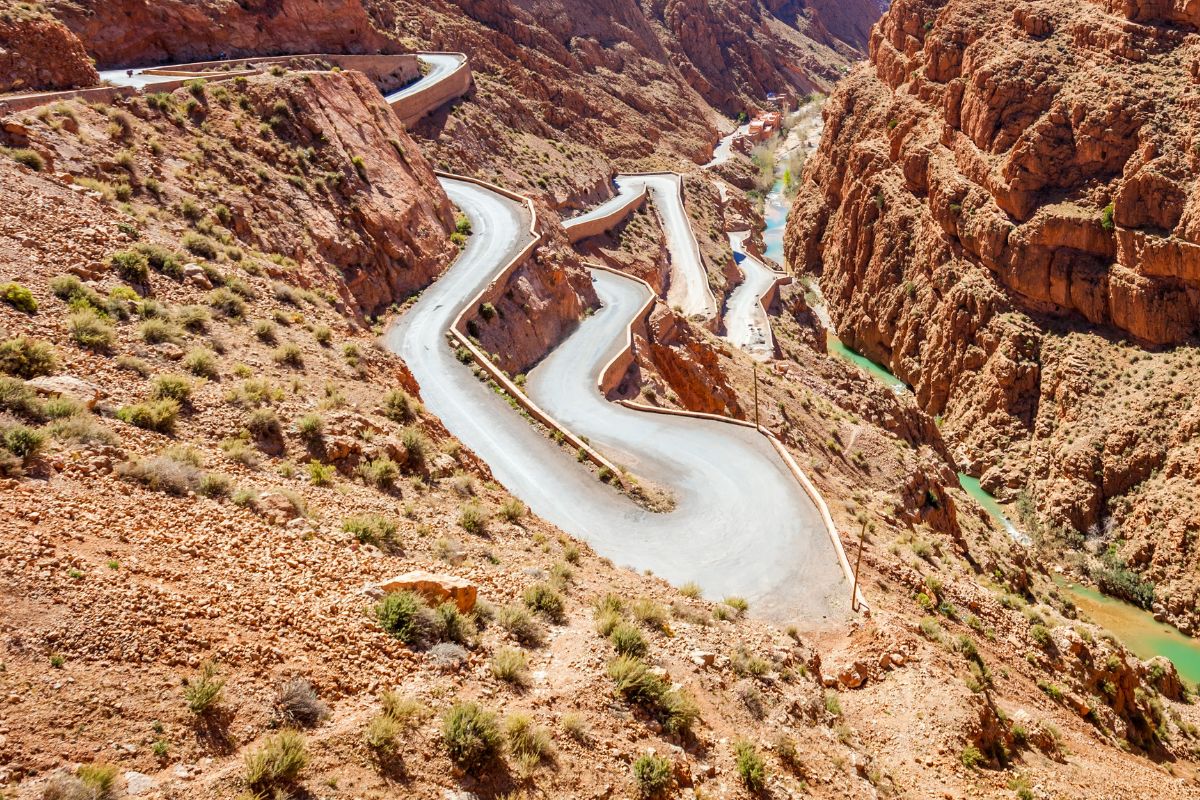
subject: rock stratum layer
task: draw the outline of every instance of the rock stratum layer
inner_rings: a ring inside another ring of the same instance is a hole
[[[1091,533],[1091,539],[1115,544],[1153,579],[1173,587],[1159,596],[1168,607],[1194,603],[1195,592],[1186,576],[1196,557],[1189,543],[1197,521],[1193,507],[1163,498],[1194,493],[1197,477],[1187,379],[1200,304],[1200,232],[1196,182],[1200,153],[1196,142],[1200,13],[1169,4],[1064,2],[1042,3],[904,0],[893,5],[872,33],[869,62],[838,88],[825,107],[826,136],[806,172],[806,183],[788,226],[787,250],[793,266],[818,272],[841,337],[909,382],[926,411],[943,415],[961,467],[983,475],[985,486],[1011,499],[1024,489],[1051,529]],[[1194,627],[1193,614],[1164,608],[1170,617]]]

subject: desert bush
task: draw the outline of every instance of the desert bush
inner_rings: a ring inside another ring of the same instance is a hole
[[[394,757],[398,753],[399,747],[398,741],[403,729],[402,725],[394,718],[384,713],[374,716],[369,723],[363,735],[364,743],[377,759],[386,760]]]
[[[328,347],[332,340],[332,330],[327,326],[322,324],[316,326],[313,330],[314,337],[320,346],[324,347]]]
[[[42,404],[41,413],[48,419],[64,419],[84,412],[84,407],[79,401],[72,397],[64,395],[47,398]]]
[[[618,654],[628,656],[641,657],[647,653],[647,644],[639,629],[625,622],[618,622],[609,633],[609,638]]]
[[[38,306],[35,298],[29,289],[15,282],[7,282],[0,285],[0,301],[20,311],[31,314],[36,313]]]
[[[216,380],[219,376],[216,355],[211,351],[204,348],[195,348],[187,353],[182,362],[183,367],[189,372],[196,376]]]
[[[201,470],[192,464],[164,455],[135,459],[118,466],[117,472],[120,477],[141,483],[151,490],[181,496],[198,491],[204,476]]]
[[[418,427],[410,426],[401,433],[401,440],[406,450],[408,457],[408,463],[417,468],[422,467],[427,460],[431,447],[428,440]]]
[[[227,402],[247,408],[254,408],[279,402],[283,399],[284,395],[283,391],[264,379],[248,379],[228,391],[225,397]],[[239,371],[235,367],[235,374]]]
[[[135,249],[144,259],[146,264],[155,271],[176,279],[184,278],[183,266],[178,255],[172,251],[159,246],[147,243],[137,245]]]
[[[385,455],[380,456],[360,466],[359,472],[363,479],[380,489],[386,490],[391,488],[400,475],[399,467],[392,459]]]
[[[420,405],[412,396],[402,390],[397,389],[388,392],[385,396],[382,403],[384,415],[396,422],[405,423],[409,422],[416,418],[420,410]]]
[[[297,727],[311,728],[316,726],[331,715],[327,705],[320,700],[315,690],[307,679],[299,677],[288,681],[281,686],[273,704],[276,718],[284,724]]]
[[[139,333],[142,339],[149,344],[174,343],[178,342],[185,336],[182,328],[169,320],[161,317],[156,316],[145,320],[139,327]]]
[[[287,343],[275,349],[272,353],[272,358],[276,363],[298,369],[302,369],[304,365],[303,353],[299,346],[293,343]]]
[[[648,598],[637,598],[630,606],[630,611],[635,620],[649,628],[666,631],[668,627],[669,613],[666,607],[655,601]]]
[[[514,648],[503,648],[495,653],[491,662],[491,673],[495,678],[520,687],[526,687],[529,683],[528,661],[524,651]]]
[[[271,321],[265,320],[259,320],[253,324],[253,332],[256,338],[265,343],[274,345],[277,341],[277,331],[275,326]]]
[[[255,408],[246,418],[245,426],[252,436],[261,439],[279,439],[283,434],[281,422],[275,412],[266,408]]]
[[[555,623],[561,623],[565,618],[565,605],[562,595],[550,585],[543,583],[537,583],[528,587],[523,594],[523,601],[529,609],[538,613]]]
[[[95,421],[92,417],[83,415],[76,415],[57,421],[50,426],[51,435],[62,441],[85,445],[90,444],[100,444],[110,446],[114,446],[120,443],[119,437]]]
[[[311,459],[306,466],[306,470],[311,484],[315,486],[326,486],[332,483],[336,474],[336,468],[330,464],[325,464],[315,459]]]
[[[290,785],[295,782],[308,762],[304,736],[294,731],[286,730],[267,738],[262,747],[248,753],[245,758],[244,782],[253,792],[262,793]]]
[[[523,777],[527,777],[540,763],[552,760],[554,755],[549,732],[543,727],[536,725],[529,715],[522,713],[516,713],[509,716],[504,723],[504,732],[509,751],[516,760],[519,773],[524,773]]]
[[[583,715],[575,712],[569,712],[562,715],[560,719],[560,725],[564,732],[571,738],[581,743],[587,743],[591,738],[591,732]]]
[[[434,638],[440,624],[433,610],[429,608],[421,597],[415,593],[402,591],[388,594],[378,602],[374,608],[375,618],[384,630],[407,645],[418,647],[423,646]]]
[[[27,148],[16,148],[0,147],[0,152],[7,156],[16,162],[36,172],[42,172],[45,168],[45,162],[42,156],[35,151]]]
[[[361,543],[373,545],[382,548],[389,548],[395,545],[398,532],[398,526],[394,520],[377,514],[364,514],[350,517],[343,521],[342,530],[352,535]]]
[[[307,442],[316,442],[321,438],[324,427],[324,419],[318,414],[308,414],[299,418],[296,422],[296,430],[301,439]]]
[[[765,788],[767,774],[765,762],[750,741],[740,740],[734,744],[737,774],[748,791],[757,794]]]
[[[196,333],[206,332],[211,324],[211,315],[205,307],[198,305],[187,305],[179,308],[176,313],[176,320],[184,329]]]
[[[142,253],[136,250],[126,250],[112,254],[109,258],[109,263],[119,276],[127,282],[140,285],[145,284],[149,277],[149,267],[147,259]]]
[[[499,512],[502,518],[511,523],[515,523],[527,514],[526,506],[520,501],[515,498],[509,498],[502,504]]]
[[[206,662],[201,665],[200,672],[185,681],[184,695],[189,711],[200,716],[211,713],[221,704],[225,682],[219,675],[216,665],[211,662]]]
[[[72,339],[78,344],[86,348],[98,351],[107,351],[115,339],[115,332],[113,328],[101,315],[91,308],[81,308],[69,314],[67,322],[68,331]]]
[[[228,318],[240,318],[244,316],[246,307],[244,300],[225,287],[221,287],[210,292],[207,297],[207,303],[222,315]]]
[[[679,587],[680,594],[691,599],[699,599],[702,595],[702,588],[697,582],[687,582]]]
[[[190,400],[193,389],[193,383],[186,376],[175,374],[167,374],[156,377],[152,386],[152,397],[156,400],[171,399],[181,405],[185,404]]]
[[[59,360],[49,342],[20,336],[0,342],[0,372],[28,380],[43,375],[53,374],[59,364]]]
[[[222,474],[209,472],[203,475],[200,479],[195,491],[199,495],[211,498],[221,498],[229,495],[231,488],[231,479],[227,476]]]
[[[442,722],[442,739],[451,760],[465,770],[478,770],[500,754],[502,741],[495,715],[474,703],[461,702],[455,704],[444,716]]]
[[[536,646],[541,644],[544,638],[543,630],[525,608],[520,606],[510,605],[501,608],[496,616],[500,625],[520,643],[529,646]]]
[[[165,433],[173,432],[180,409],[179,403],[172,399],[163,399],[124,406],[117,411],[117,418],[126,423],[145,429]]]
[[[653,798],[662,796],[673,784],[673,775],[671,762],[666,758],[653,753],[645,753],[637,758],[632,765],[632,769],[635,785],[640,798]]]
[[[476,502],[469,502],[460,509],[458,522],[459,526],[469,533],[476,535],[480,535],[486,532],[488,519],[486,511]]]
[[[24,381],[16,378],[4,377],[0,379],[0,411],[7,411],[17,415],[37,419],[44,417],[44,407],[34,390],[27,385]]]
[[[613,680],[617,691],[626,701],[639,705],[658,721],[668,733],[687,733],[698,718],[699,712],[690,696],[679,690],[672,689],[665,679],[650,671],[646,664],[639,659],[628,656],[617,656],[608,666],[609,677]]]
[[[211,260],[216,260],[218,253],[217,247],[213,240],[202,234],[194,232],[189,232],[183,238],[181,242],[184,248],[193,254]]]
[[[45,435],[38,430],[20,424],[16,424],[0,428],[0,442],[6,450],[22,460],[28,460],[41,449],[45,441]]]

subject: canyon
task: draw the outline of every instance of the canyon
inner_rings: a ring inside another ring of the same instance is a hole
[[[1193,465],[1186,198],[1172,212],[1147,199],[1188,181],[1171,141],[1185,137],[1185,114],[1164,121],[1147,102],[1192,43],[1184,10],[1012,4],[998,17],[969,0],[893,5],[755,0],[719,3],[290,0],[135,3],[55,0],[0,9],[0,62],[12,65],[0,114],[0,372],[0,542],[0,797],[800,797],[1192,797],[1200,736],[1192,686],[1167,658],[1135,655],[1073,602],[1062,574],[1144,602],[1159,618],[1194,626],[1187,493]],[[727,161],[702,168],[737,114],[785,102],[784,135],[730,148]],[[1036,542],[1027,550],[961,487],[956,471],[976,473]],[[157,87],[30,99],[21,93],[144,81],[119,69],[161,63],[177,74]],[[772,234],[794,190],[781,279],[746,322],[745,294],[779,257]],[[832,332],[913,388],[897,391],[838,355]],[[655,172],[639,202],[613,200],[636,173]],[[441,84],[440,58],[469,69],[470,83]],[[1045,43],[1047,59],[1026,59],[1005,35]],[[1070,60],[1089,47],[1112,60],[1085,68]],[[620,206],[584,232],[571,218]],[[1061,55],[1057,85],[1033,92]],[[181,71],[170,65],[207,57],[223,62]],[[326,53],[395,54],[357,62]],[[404,103],[384,100],[411,78]],[[1095,86],[1123,90],[1105,106]]]
[[[826,135],[809,169],[787,233],[788,259],[796,269],[818,275],[839,334],[849,345],[884,365],[911,386],[921,407],[939,418],[956,463],[1002,499],[1023,503],[1027,525],[1068,560],[1110,552],[1158,586],[1153,611],[1189,631],[1196,630],[1195,531],[1194,395],[1197,276],[1190,264],[1196,249],[1191,207],[1197,172],[1193,143],[1195,81],[1186,66],[1194,51],[1193,19],[1147,4],[1002,4],[984,19],[970,3],[895,3],[872,34],[870,64],[859,67],[825,104]]]

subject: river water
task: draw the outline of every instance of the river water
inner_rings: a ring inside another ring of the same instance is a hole
[[[1160,655],[1170,658],[1183,678],[1193,684],[1200,684],[1200,642],[1167,625],[1155,621],[1150,613],[1138,607],[1079,584],[1060,582],[1060,586],[1087,617],[1116,636],[1134,654],[1144,659]],[[884,367],[847,347],[836,335],[818,285],[815,280],[807,284],[806,298],[826,327],[828,351],[858,367],[899,393],[910,390],[908,386]],[[779,264],[783,265],[783,237],[791,202],[780,178],[765,199],[764,255]],[[976,500],[1013,539],[1027,546],[1031,543],[1029,536],[1012,524],[998,501],[981,487],[979,480],[964,473],[958,473],[959,482],[964,490]]]

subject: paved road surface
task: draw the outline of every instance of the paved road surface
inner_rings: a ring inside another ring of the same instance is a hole
[[[474,184],[442,180],[450,199],[472,220],[473,233],[458,260],[385,334],[385,345],[404,359],[421,386],[423,401],[448,429],[489,464],[498,480],[544,518],[584,540],[615,562],[650,570],[678,584],[694,579],[713,599],[734,593],[748,598],[756,615],[813,625],[842,619],[849,592],[818,514],[765,439],[750,429],[716,422],[648,414],[607,402],[594,385],[601,368],[623,344],[625,327],[647,297],[641,284],[599,270],[592,275],[604,306],[528,375],[527,387],[534,401],[634,473],[673,488],[679,505],[669,514],[651,514],[605,484],[535,429],[454,358],[444,334],[458,312],[529,240],[522,206]]]
[[[726,331],[725,338],[731,343],[745,350],[758,360],[765,360],[774,356],[774,340],[769,319],[760,302],[760,298],[771,286],[778,276],[766,267],[761,261],[745,252],[744,243],[749,236],[749,231],[727,233],[738,266],[745,278],[728,296],[724,322]]]

